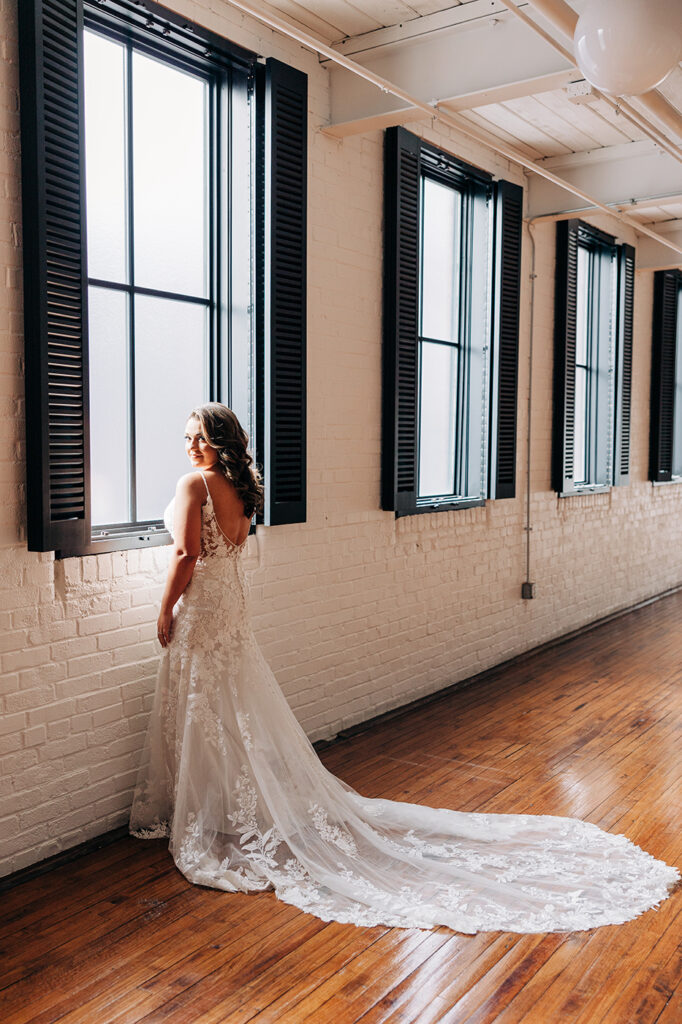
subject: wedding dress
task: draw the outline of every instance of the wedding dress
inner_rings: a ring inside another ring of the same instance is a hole
[[[287,703],[257,644],[249,622],[242,552],[219,528],[208,487],[202,512],[201,551],[190,583],[177,605],[172,643],[163,651],[143,763],[131,815],[130,831],[141,839],[168,836],[176,866],[191,882],[232,892],[274,889],[279,898],[323,919],[356,924],[430,928],[441,924],[464,933],[498,930],[517,932],[569,931],[625,922],[662,901],[680,873],[646,853],[626,839],[579,820],[543,815],[465,813],[361,796],[325,770]],[[172,533],[173,502],[164,516]]]

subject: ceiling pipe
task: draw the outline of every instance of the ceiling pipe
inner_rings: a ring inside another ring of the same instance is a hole
[[[645,106],[647,110],[666,126],[672,133],[682,138],[682,117],[676,109],[667,100],[660,91],[654,89],[647,92],[636,97],[637,101],[641,104]]]
[[[527,0],[531,5],[569,39],[573,40],[575,30],[579,15],[565,0]],[[666,99],[658,90],[651,90],[636,97],[637,101],[662,122],[678,137],[682,139],[682,115]]]
[[[422,110],[428,120],[437,119],[509,160],[527,169],[575,195],[593,208],[615,217],[635,230],[672,250],[682,257],[682,246],[661,236],[627,215],[616,211],[546,168],[540,166],[512,147],[496,139],[463,118],[445,112],[412,96],[404,90],[340,53],[276,15],[259,10],[243,0],[227,0],[227,3],[258,21],[298,42],[303,46],[326,57],[384,91],[391,94],[417,109]]]

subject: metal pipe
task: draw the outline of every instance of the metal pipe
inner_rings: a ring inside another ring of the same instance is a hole
[[[531,160],[513,147],[502,142],[464,119],[436,108],[418,99],[394,84],[334,50],[329,46],[273,14],[258,10],[244,0],[226,0],[230,5],[268,26],[297,41],[302,45],[326,57],[384,91],[401,99],[409,105],[424,112],[429,120],[435,118],[510,160],[577,196],[592,207],[613,215],[639,232],[646,235],[682,256],[682,246],[666,239],[624,214],[614,214],[612,208],[597,200],[581,189]]]

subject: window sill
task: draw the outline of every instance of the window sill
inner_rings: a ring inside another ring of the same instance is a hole
[[[94,536],[89,544],[81,545],[72,550],[64,549],[55,552],[55,558],[60,559],[108,553],[116,551],[136,549],[166,545],[171,542],[171,537],[168,531],[164,529],[146,531],[141,530],[125,533],[117,533],[113,531],[109,534]]]
[[[568,492],[558,492],[558,498],[568,498],[576,496],[583,496],[587,495],[607,493],[611,491],[613,485],[587,485],[578,487]]]
[[[670,480],[660,481],[657,480],[651,481],[653,487],[664,487],[677,484],[682,484],[682,476],[673,476]]]
[[[427,503],[421,504],[412,509],[406,510],[399,510],[394,513],[397,518],[428,513],[461,510],[476,507],[484,507],[487,500],[480,498],[471,498],[452,501],[445,501],[438,503]]]

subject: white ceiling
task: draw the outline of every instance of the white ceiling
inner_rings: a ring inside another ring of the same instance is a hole
[[[682,243],[682,67],[675,68],[658,89],[669,105],[663,121],[635,97],[624,99],[620,112],[605,98],[592,94],[577,102],[569,93],[585,88],[579,70],[499,0],[356,0],[271,0],[253,5],[276,14],[424,103],[438,102],[439,108],[486,132],[530,160],[578,186],[600,201],[625,207],[633,217]],[[332,84],[332,130],[339,135],[359,134],[385,125],[423,120],[424,114],[329,61]],[[543,215],[586,206],[568,192],[532,176],[529,215]],[[541,14],[532,0],[515,0],[519,9],[568,51],[572,43]],[[679,265],[680,256],[651,242],[646,256],[652,265]],[[578,13],[587,0],[572,0],[571,6]]]

